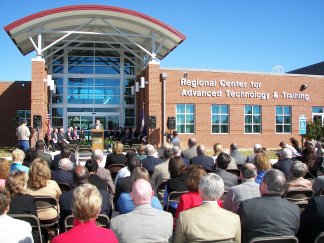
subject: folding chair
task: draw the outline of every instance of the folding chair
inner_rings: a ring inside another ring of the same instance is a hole
[[[298,238],[297,238],[294,236],[271,236],[267,237],[257,237],[252,239],[247,243],[298,243]]]
[[[313,190],[309,189],[291,189],[293,190],[288,190],[284,193],[283,197],[288,200],[293,202],[308,201],[313,195]]]
[[[120,169],[124,168],[126,166],[123,164],[112,164],[110,165],[106,168],[110,171],[112,179],[113,179],[113,181],[115,180],[116,176]]]
[[[167,180],[166,180],[164,181],[163,181],[158,185],[157,190],[157,194],[158,198],[162,204],[163,201],[165,189],[165,186],[167,182]]]
[[[320,232],[322,233],[319,233],[314,241],[314,243],[323,243],[324,241],[324,232]]]
[[[235,175],[239,177],[240,177],[240,173],[239,169],[227,169],[226,171]]]
[[[134,148],[127,147],[129,148],[125,147],[123,149],[123,153],[134,152],[132,153],[137,153],[136,149]]]
[[[187,191],[175,191],[171,192],[168,196],[168,199],[166,207],[167,210],[165,210],[169,212],[170,203],[173,202],[178,203],[182,194],[189,192]]]
[[[96,225],[100,226],[101,227],[109,228],[110,220],[110,219],[107,215],[103,214],[99,214],[96,220]],[[74,217],[73,215],[69,215],[65,218],[64,222],[64,226],[65,232],[73,228],[73,223]]]
[[[62,182],[57,182],[57,183],[59,186],[62,192],[64,192],[68,191],[72,189],[70,185],[66,183]]]
[[[38,242],[42,243],[43,241],[42,236],[40,223],[39,219],[35,215],[29,214],[9,214],[11,217],[16,219],[25,221],[29,223],[31,225],[33,233],[34,242]]]
[[[79,148],[78,151],[79,153],[86,152],[92,153],[92,148]]]
[[[137,150],[139,149],[142,144],[133,144],[132,147],[133,148]]]

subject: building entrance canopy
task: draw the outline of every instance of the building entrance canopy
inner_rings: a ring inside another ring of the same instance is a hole
[[[108,45],[112,48],[125,49],[135,56],[135,65],[139,70],[147,64],[147,62],[161,60],[182,42],[186,37],[181,33],[164,23],[152,17],[131,10],[109,6],[95,5],[76,5],[57,8],[44,11],[22,18],[4,27],[5,30],[23,55],[25,55],[35,50],[38,56],[44,57],[46,61],[54,53],[49,51],[54,47],[60,47],[54,52],[76,43],[102,43]]]

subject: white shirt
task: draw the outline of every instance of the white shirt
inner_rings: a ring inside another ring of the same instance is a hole
[[[124,167],[118,171],[118,172],[115,179],[115,185],[117,185],[117,181],[118,179],[130,176],[130,171],[129,171],[127,166]]]
[[[32,229],[29,223],[26,222],[21,220],[15,219],[6,215],[1,215],[0,218],[0,227],[1,231],[0,236],[0,242],[3,243],[32,243],[34,242],[32,236]]]
[[[24,124],[23,124],[17,128],[17,132],[18,140],[29,140],[30,134],[29,128]]]

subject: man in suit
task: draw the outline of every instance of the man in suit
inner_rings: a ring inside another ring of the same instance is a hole
[[[248,163],[254,163],[254,158],[257,153],[262,152],[262,145],[258,144],[255,144],[253,148],[254,153],[248,156],[247,157],[245,162]]]
[[[245,200],[256,197],[260,197],[259,184],[255,183],[255,179],[257,175],[257,170],[255,166],[251,163],[245,163],[240,169],[240,176],[242,179],[242,184],[235,186],[231,187],[228,191],[225,198],[223,205],[223,208],[233,212],[236,213],[238,209],[240,203]]]
[[[261,197],[249,199],[242,202],[239,207],[238,214],[240,215],[242,228],[242,242],[244,243],[256,237],[275,236],[294,236],[298,231],[300,220],[300,212],[299,208],[296,204],[281,197],[286,187],[286,176],[279,170],[274,169],[270,170],[264,175],[260,188]]]
[[[195,242],[227,240],[232,239],[239,243],[241,239],[241,229],[239,216],[233,213],[223,209],[218,206],[217,201],[224,193],[224,181],[217,175],[210,173],[201,178],[198,190],[200,197],[202,198],[203,204],[200,206],[181,212],[177,220],[175,238],[174,243],[190,242],[193,241]]]
[[[236,160],[237,165],[240,165],[245,164],[246,158],[247,157],[243,155],[243,154],[238,151],[238,145],[236,143],[232,143],[230,146],[230,156]]]
[[[62,158],[59,162],[59,169],[57,170],[52,170],[51,173],[51,178],[57,182],[60,182],[68,184],[72,189],[74,186],[73,173],[72,175],[73,166],[72,162],[67,158]]]
[[[163,160],[155,157],[157,153],[157,152],[154,146],[150,144],[147,144],[145,147],[144,151],[147,156],[145,159],[141,160],[142,166],[152,175],[153,172],[155,168],[155,166],[163,162]]]
[[[96,174],[99,166],[98,165],[97,161],[94,159],[90,159],[86,161],[85,166],[88,170],[89,172],[89,183],[96,186],[98,189],[103,190],[108,190],[108,187],[105,181],[102,179]]]
[[[182,159],[183,161],[186,165],[186,167],[189,167],[190,166],[190,162],[189,159],[182,157],[182,152],[182,148],[181,150],[180,146],[172,146],[173,157],[174,156],[178,156],[183,158]]]
[[[114,232],[120,242],[129,243],[156,242],[167,242],[171,240],[173,227],[173,218],[171,214],[151,207],[151,200],[154,194],[150,183],[143,179],[137,179],[132,186],[131,196],[135,205],[135,208],[132,212],[114,217],[111,221],[110,227]]]
[[[156,166],[155,167],[153,174],[151,178],[151,184],[155,192],[156,194],[157,192],[158,186],[164,181],[168,180],[170,177],[170,173],[168,169],[169,163],[170,158],[173,156],[172,149],[170,148],[166,148],[163,153],[163,157],[164,161]]]
[[[59,199],[60,209],[60,223],[61,229],[63,229],[64,223],[64,219],[69,215],[72,213],[72,198],[74,189],[62,193]],[[83,166],[76,166],[73,172],[73,177],[75,185],[75,187],[88,183],[89,183],[89,173],[87,169]],[[110,218],[111,214],[111,207],[109,198],[110,198],[108,191],[103,190],[99,190],[102,196],[101,214],[105,214],[109,216]]]
[[[52,161],[52,156],[49,154],[44,152],[45,146],[45,142],[42,140],[38,140],[35,145],[35,148],[37,152],[37,158],[40,158],[44,160],[48,163],[49,167],[51,167]]]
[[[230,162],[231,162],[231,158],[230,155],[227,154],[223,152],[219,154],[216,160],[217,166],[217,168],[214,173],[218,175],[223,179],[225,186],[225,191],[226,191],[230,190],[228,189],[238,184],[238,176],[226,171]]]
[[[188,141],[188,149],[184,150],[182,153],[182,157],[183,157],[190,160],[193,157],[197,156],[197,140],[194,138],[189,138]]]
[[[316,177],[313,184],[313,188],[312,186],[314,193],[314,195],[317,196],[322,192],[323,189],[324,191],[324,175],[319,175],[321,176]]]
[[[324,197],[312,197],[309,202],[307,206],[300,216],[300,227],[297,235],[301,243],[315,242],[314,241],[315,239],[318,234],[323,231],[324,227]]]
[[[292,163],[292,159],[291,161],[292,156],[292,152],[289,148],[285,148],[280,152],[280,155],[279,159],[277,163],[273,164],[273,168],[281,170],[285,175],[287,179],[291,177],[290,170]]]
[[[206,149],[204,145],[198,145],[197,148],[197,156],[191,158],[190,160],[190,164],[196,164],[200,165],[205,168],[206,171],[210,172],[213,170],[214,164],[214,160],[210,157],[205,155]]]

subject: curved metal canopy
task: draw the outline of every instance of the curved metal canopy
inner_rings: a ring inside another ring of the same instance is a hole
[[[98,5],[77,5],[73,6],[67,6],[43,11],[20,19],[4,27],[5,30],[23,55],[25,55],[35,50],[38,56],[46,56],[51,55],[48,51],[52,47],[65,47],[76,43],[97,43],[106,44],[112,47],[118,46],[131,52],[139,59],[141,59],[142,65],[151,60],[162,59],[167,55],[183,41],[187,38],[184,35],[170,26],[156,19],[138,12],[126,9],[108,6]]]

